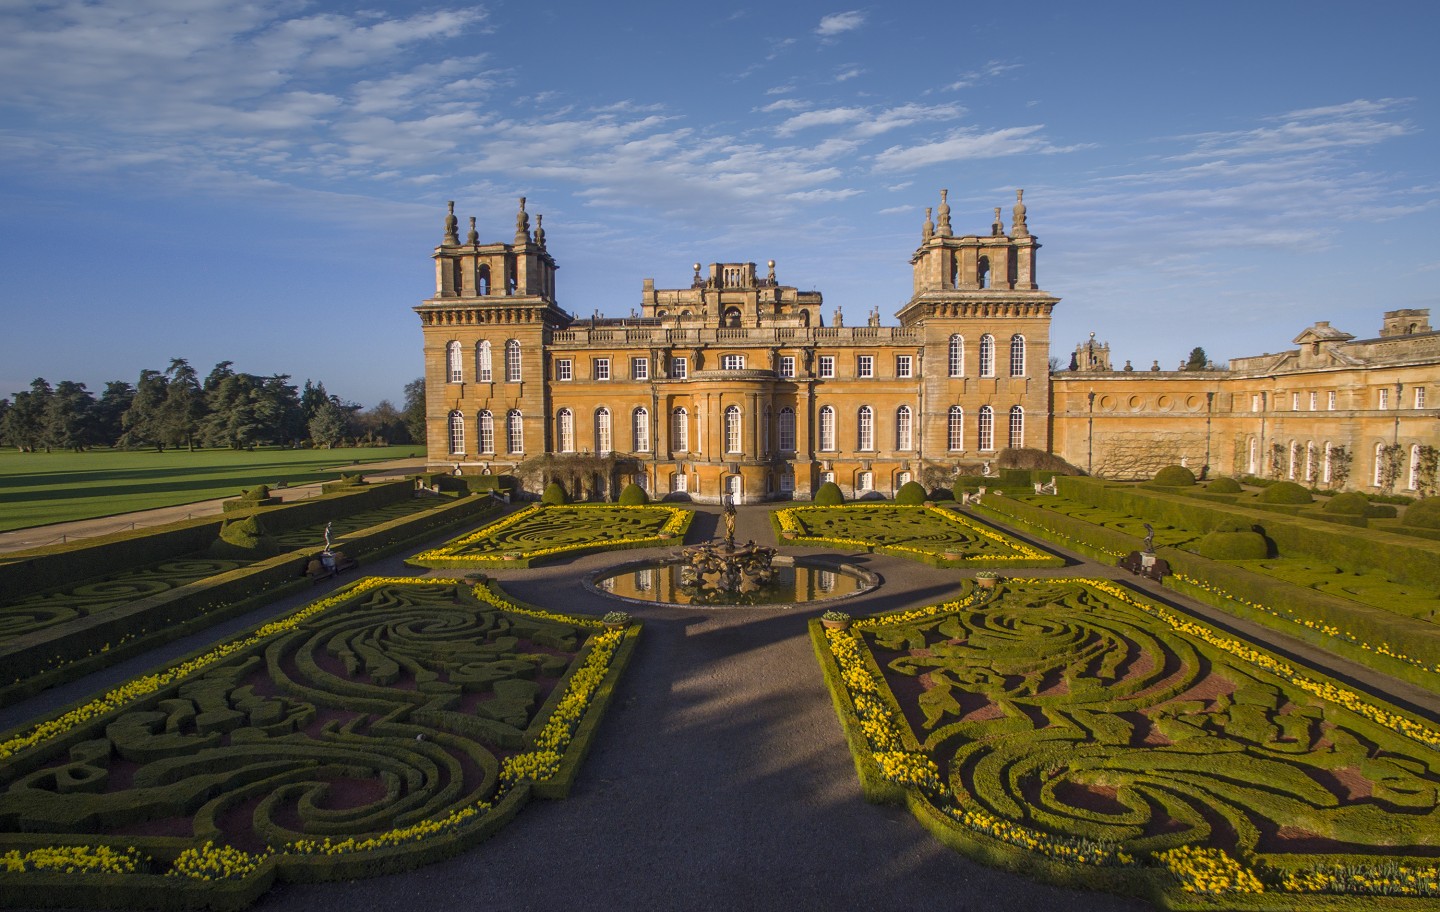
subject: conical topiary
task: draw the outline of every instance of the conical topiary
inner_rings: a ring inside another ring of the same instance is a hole
[[[567,496],[562,486],[557,482],[552,481],[545,488],[541,498],[541,503],[549,505],[562,505],[567,503]]]
[[[618,501],[619,505],[634,506],[649,504],[649,496],[641,486],[633,482],[626,485],[619,496]]]
[[[817,490],[813,498],[813,503],[817,505],[839,505],[844,503],[844,496],[837,484],[833,482],[825,482]]]

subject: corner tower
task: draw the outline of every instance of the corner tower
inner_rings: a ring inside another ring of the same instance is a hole
[[[468,237],[461,243],[453,202],[449,203],[441,244],[435,248],[435,295],[414,308],[420,318],[424,340],[428,463],[433,466],[460,466],[462,471],[477,473],[503,469],[546,450],[545,345],[552,330],[569,325],[573,318],[555,303],[557,264],[547,249],[542,216],[537,215],[533,234],[523,196],[519,201],[513,242],[480,243],[475,219],[470,217]]]
[[[1017,191],[1008,233],[996,206],[989,234],[954,235],[947,191],[942,190],[937,221],[927,207],[920,245],[912,256],[913,295],[897,314],[901,325],[920,334],[926,364],[921,376],[926,449],[931,452],[959,453],[981,457],[1009,446],[1049,449],[1049,332],[1052,309],[1059,300],[1038,288],[1036,262],[1039,242],[1029,231],[1022,189]]]

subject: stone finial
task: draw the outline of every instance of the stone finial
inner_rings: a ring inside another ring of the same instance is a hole
[[[843,311],[838,305],[834,312],[834,327],[844,327],[843,318]]]
[[[535,243],[543,250],[546,246],[545,233],[543,226],[543,214],[537,214],[536,217]]]
[[[1026,219],[1026,207],[1023,201],[1023,189],[1017,189],[1016,203],[1013,208],[1012,235],[1016,237],[1024,237],[1029,235]]]
[[[476,223],[476,218],[472,215],[469,219],[469,229],[467,237],[467,244],[472,245],[478,245],[479,239]]]
[[[455,201],[448,201],[448,213],[445,218],[444,223],[444,233],[442,244],[453,245],[458,245],[459,241],[458,236],[458,220],[454,213]]]
[[[768,270],[767,281],[771,286],[777,283],[775,270],[776,263],[773,259],[767,261]]]
[[[992,224],[992,236],[1004,236],[1004,227],[1001,218],[1001,207],[994,207],[994,220]]]
[[[519,197],[519,207],[516,218],[515,244],[524,244],[530,242],[529,225],[529,216],[525,209],[526,197]]]
[[[930,240],[934,236],[935,226],[932,217],[933,208],[926,206],[926,216],[922,231],[922,242]]]
[[[942,237],[952,237],[951,214],[951,210],[948,204],[948,189],[942,189],[941,194],[941,202],[938,211],[938,234]]]

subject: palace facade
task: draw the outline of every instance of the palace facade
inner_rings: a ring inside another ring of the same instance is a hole
[[[1362,341],[1319,322],[1299,335],[1292,351],[1235,360],[1224,370],[1114,371],[1103,343],[1081,343],[1071,371],[1050,372],[1049,325],[1056,298],[1038,287],[1037,240],[1029,231],[1023,191],[1018,191],[1007,228],[997,207],[988,234],[956,235],[944,190],[937,210],[927,209],[919,245],[911,257],[913,292],[892,326],[881,325],[877,309],[863,327],[825,321],[821,293],[780,284],[774,262],[695,264],[688,286],[663,289],[644,279],[638,317],[577,319],[556,301],[556,269],[539,215],[533,232],[522,197],[511,242],[481,243],[473,219],[463,242],[452,202],[435,262],[435,294],[417,307],[424,338],[428,450],[430,467],[468,474],[510,474],[547,456],[596,469],[576,494],[612,495],[632,480],[657,497],[680,491],[700,502],[808,499],[824,481],[835,481],[848,496],[891,495],[910,479],[933,486],[992,461],[1007,447],[1044,449],[1095,475],[1140,479],[1173,462],[1215,472],[1289,477],[1318,486],[1425,491],[1440,440],[1440,339],[1423,310],[1389,311],[1379,337]]]
[[[772,260],[763,275],[753,263],[696,264],[688,287],[662,289],[644,280],[639,319],[576,319],[556,303],[555,268],[540,219],[532,234],[522,198],[512,242],[481,244],[473,223],[462,244],[452,206],[442,244],[435,249],[436,293],[417,308],[424,334],[430,464],[470,473],[507,473],[528,458],[543,454],[616,455],[619,475],[594,479],[597,494],[634,479],[654,495],[681,491],[702,502],[718,502],[723,492],[742,504],[780,498],[808,499],[824,481],[835,481],[848,495],[891,494],[907,481],[949,474],[961,460],[978,465],[1005,447],[1047,447],[1049,326],[1055,299],[1036,282],[1037,241],[1028,231],[1024,201],[1018,193],[1008,232],[997,213],[989,235],[955,235],[943,193],[936,220],[928,209],[921,244],[912,257],[913,293],[894,326],[881,326],[877,315],[863,326],[826,325],[821,295],[780,284]]]

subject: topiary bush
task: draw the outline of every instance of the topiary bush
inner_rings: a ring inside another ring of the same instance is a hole
[[[1207,487],[1207,491],[1212,493],[1229,494],[1235,494],[1240,493],[1244,490],[1240,483],[1231,477],[1225,476],[1217,476]]]
[[[1365,516],[1369,501],[1362,494],[1355,492],[1345,492],[1332,497],[1323,505],[1322,509],[1325,513],[1330,514],[1358,516]]]
[[[1171,465],[1163,468],[1156,473],[1153,479],[1153,484],[1176,487],[1185,486],[1193,486],[1196,482],[1196,476],[1188,468],[1178,465]]]
[[[1313,497],[1307,489],[1297,483],[1288,481],[1281,481],[1267,487],[1262,491],[1258,499],[1261,503],[1276,504],[1307,504],[1313,502]]]
[[[1421,528],[1432,529],[1440,529],[1440,498],[1430,497],[1419,500],[1407,507],[1401,520],[1404,525]]]
[[[923,504],[928,498],[924,488],[918,482],[910,481],[902,485],[895,497],[896,504],[915,505]]]
[[[270,496],[270,488],[266,485],[262,484],[246,490],[240,495],[242,499],[257,501],[264,500]]]
[[[1215,523],[1212,532],[1250,532],[1255,530],[1251,522],[1236,516],[1222,516]]]
[[[952,501],[956,498],[950,489],[943,487],[937,487],[929,493],[929,499],[936,502],[945,501]]]
[[[278,549],[257,515],[251,515],[242,519],[226,523],[221,529],[217,539],[210,548],[212,556],[245,559],[252,559],[277,553]]]
[[[626,485],[618,499],[618,503],[623,506],[637,506],[649,504],[649,496],[641,486],[633,482]]]
[[[551,482],[545,487],[541,499],[541,503],[549,505],[562,505],[566,504],[568,499],[562,486],[557,482]]]
[[[825,482],[817,490],[813,498],[813,504],[827,506],[839,505],[844,503],[844,496],[837,484],[833,482]]]
[[[1197,553],[1207,558],[1224,561],[1253,560],[1267,558],[1269,549],[1266,540],[1260,533],[1250,530],[1247,525],[1244,530],[1217,530],[1209,533],[1200,539],[1196,546]]]

